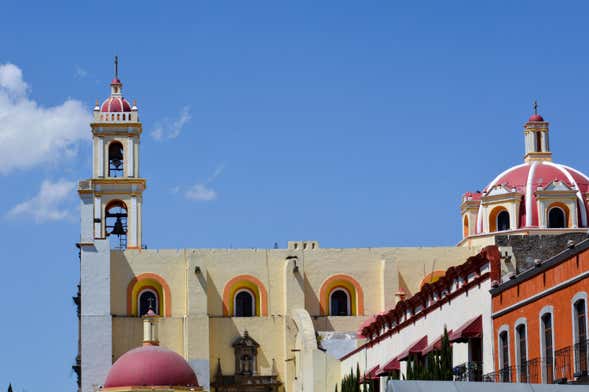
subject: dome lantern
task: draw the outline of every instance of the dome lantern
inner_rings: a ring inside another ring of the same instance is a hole
[[[524,125],[525,147],[525,161],[528,162],[536,160],[551,161],[552,157],[549,146],[549,123],[545,121],[542,116],[538,114],[538,105],[537,101],[534,101],[534,114],[529,118],[528,122]]]

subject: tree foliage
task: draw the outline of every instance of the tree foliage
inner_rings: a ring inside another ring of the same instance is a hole
[[[435,350],[429,353],[425,357],[414,355],[410,356],[407,362],[406,380],[453,380],[452,365],[452,351],[447,330],[445,327],[441,342],[441,346],[440,350]]]

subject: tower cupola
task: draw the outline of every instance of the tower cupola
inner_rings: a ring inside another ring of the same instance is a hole
[[[534,114],[530,117],[528,121],[524,126],[525,148],[525,161],[528,162],[537,160],[550,161],[552,160],[552,155],[549,146],[549,123],[545,121],[543,117],[538,114],[538,105],[536,101],[534,103]]]

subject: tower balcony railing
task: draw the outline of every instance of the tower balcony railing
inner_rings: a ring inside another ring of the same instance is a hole
[[[94,111],[94,121],[97,122],[120,123],[134,123],[139,121],[138,113],[136,111],[128,112],[104,112]]]

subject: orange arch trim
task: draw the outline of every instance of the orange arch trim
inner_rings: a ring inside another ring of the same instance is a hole
[[[343,274],[337,274],[328,278],[322,285],[320,291],[320,309],[321,315],[329,315],[329,297],[332,291],[338,288],[346,288],[351,297],[351,310],[352,315],[364,315],[364,297],[362,288],[358,282],[351,276]]]
[[[502,206],[498,206],[493,209],[489,215],[489,232],[493,232],[497,231],[497,217],[501,211],[506,211],[508,210],[504,207]],[[509,216],[510,220],[510,226],[511,224],[511,219],[514,219],[511,215]]]
[[[127,314],[130,316],[139,316],[138,311],[138,296],[141,290],[145,288],[151,288],[158,292],[159,300],[159,310],[160,316],[171,317],[171,294],[169,286],[165,280],[159,275],[152,273],[144,273],[135,277],[129,282],[127,290]]]
[[[237,291],[241,289],[247,289],[253,293],[255,297],[256,311],[257,316],[268,316],[267,291],[263,283],[255,277],[251,275],[239,275],[228,281],[225,285],[223,293],[223,312],[224,316],[231,316],[234,314],[233,303],[234,296]]]
[[[446,271],[444,270],[436,270],[426,275],[422,280],[419,285],[420,290],[427,283],[433,283],[440,279],[441,277],[445,276]]]

